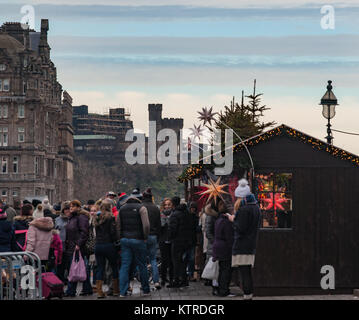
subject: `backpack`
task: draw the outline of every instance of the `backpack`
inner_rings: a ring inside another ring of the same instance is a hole
[[[22,247],[21,245],[17,240],[16,242],[18,246],[22,251],[26,251],[27,237],[28,233],[28,229],[24,229],[22,230],[15,230],[15,235],[21,234],[25,233],[25,239],[24,244]]]

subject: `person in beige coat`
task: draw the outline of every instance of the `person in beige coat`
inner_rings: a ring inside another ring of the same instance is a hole
[[[52,229],[54,228],[54,224],[52,219],[48,217],[38,218],[33,220],[29,225],[27,237],[27,241],[26,250],[35,253],[40,257],[42,265],[46,265],[49,255],[50,246],[52,241],[53,235]]]

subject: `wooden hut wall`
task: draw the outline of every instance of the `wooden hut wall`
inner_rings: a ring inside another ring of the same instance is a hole
[[[323,265],[330,265],[334,267],[336,289],[350,289],[359,287],[359,238],[358,234],[359,226],[359,168],[354,166],[349,162],[338,159],[324,152],[313,150],[310,146],[298,141],[293,141],[286,137],[276,137],[271,140],[249,149],[257,164],[257,172],[268,170],[274,172],[291,172],[293,176],[292,186],[293,192],[293,230],[279,229],[261,229],[258,241],[256,260],[254,271],[254,280],[257,293],[270,294],[280,293],[282,288],[283,294],[294,293],[295,289],[303,289],[304,294],[320,288],[320,281],[323,276],[320,272]],[[269,291],[259,289],[273,288]]]

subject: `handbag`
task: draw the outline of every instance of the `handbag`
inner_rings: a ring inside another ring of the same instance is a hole
[[[212,257],[210,257],[204,269],[202,274],[202,278],[207,279],[213,280],[217,280],[218,279],[219,271],[219,262],[218,260],[214,262],[213,261]]]
[[[80,281],[81,282],[85,281],[87,277],[86,268],[84,261],[81,254],[80,250],[75,250],[73,256],[73,258],[69,272],[68,281],[72,282],[76,282]]]

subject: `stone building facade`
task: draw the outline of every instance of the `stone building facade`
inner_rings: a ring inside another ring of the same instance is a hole
[[[73,155],[72,98],[62,87],[58,81],[56,68],[50,57],[50,47],[47,40],[47,34],[49,27],[48,20],[42,19],[41,24],[41,32],[22,28],[21,23],[5,23],[0,28],[0,194],[0,198],[12,204],[15,199],[21,200],[26,197],[47,196],[52,203],[59,201],[73,198]]]

